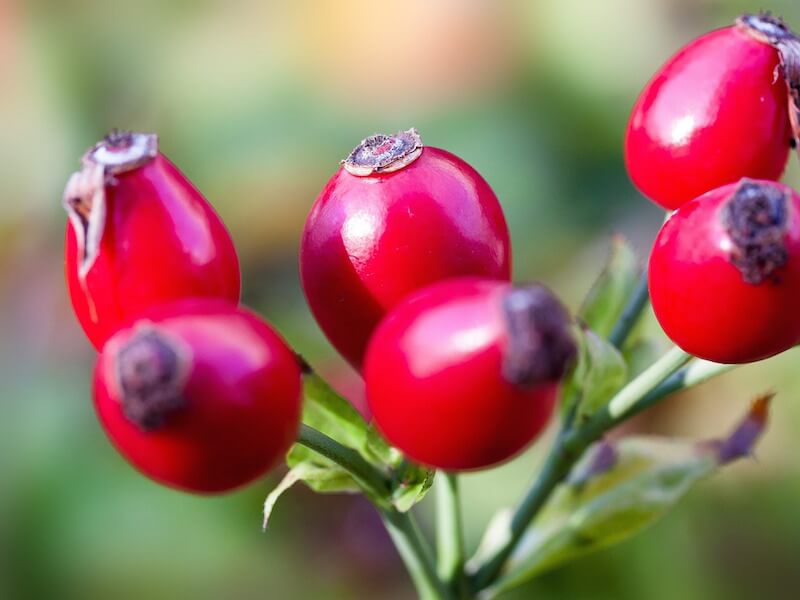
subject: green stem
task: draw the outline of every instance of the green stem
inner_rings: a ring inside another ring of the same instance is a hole
[[[513,515],[510,527],[510,536],[506,543],[478,569],[473,577],[473,589],[478,590],[484,589],[495,580],[531,522],[548,499],[551,493],[588,446],[608,430],[637,411],[639,402],[653,394],[658,386],[688,362],[693,357],[675,347],[619,391],[604,409],[574,429],[562,429],[545,461],[539,476],[523,499]]]
[[[437,548],[439,577],[460,596],[463,588],[464,542],[458,480],[456,475],[440,471],[437,475],[436,486],[437,514]]]
[[[692,356],[677,347],[673,347],[666,354],[629,383],[612,398],[607,405],[606,410],[610,417],[615,419],[625,417],[636,402],[652,389],[690,361]]]
[[[626,304],[620,317],[609,335],[608,339],[610,343],[619,349],[621,349],[632,330],[638,321],[649,299],[648,282],[646,270],[641,276]]]
[[[363,488],[380,513],[384,523],[407,568],[421,598],[432,600],[449,600],[451,597],[448,589],[437,575],[430,552],[418,527],[409,513],[401,513],[392,507],[388,499],[390,492],[390,482],[380,471],[368,462],[358,453],[310,426],[302,423],[297,442],[331,460],[349,472]]]
[[[454,597],[437,575],[431,554],[417,525],[410,514],[390,509],[380,511],[385,525],[414,583],[420,598],[424,600],[450,600]]]
[[[674,349],[619,392],[610,402],[604,410],[596,414],[575,431],[569,432],[564,438],[564,444],[569,448],[585,447],[582,440],[594,441],[607,431],[633,416],[654,405],[667,396],[675,392],[692,387],[731,370],[740,365],[730,364],[722,364],[696,359],[687,366],[683,366],[692,358],[681,351]],[[651,374],[657,370],[657,366],[668,375],[659,379]],[[635,384],[639,389],[639,395],[635,396],[626,391]],[[644,385],[646,379],[650,379],[650,385]],[[612,404],[616,406],[616,411],[612,410]]]
[[[390,484],[388,479],[376,468],[368,462],[356,451],[345,446],[319,431],[303,423],[296,442],[309,448],[331,460],[349,472],[365,490],[369,490],[370,496],[377,498],[386,498],[390,491]]]
[[[674,372],[642,396],[624,412],[614,417],[607,411],[602,412],[575,431],[562,430],[534,485],[517,510],[512,521],[512,533],[519,530],[521,535],[544,504],[552,491],[568,473],[574,463],[588,446],[604,433],[627,419],[652,406],[670,394],[692,387],[731,370],[739,365],[714,363],[707,361],[696,359],[688,365]],[[499,568],[487,563],[476,574],[473,580],[477,589],[482,589],[492,583],[497,576],[488,577],[495,567],[498,573],[503,563],[513,550],[513,547],[502,559],[498,556]],[[662,366],[668,364],[669,353],[664,357]]]
[[[732,364],[725,364],[715,363],[699,359],[696,359],[687,366],[675,373],[661,384],[652,392],[653,400],[656,401],[661,398],[674,392],[697,385],[717,376],[725,373],[740,365]],[[643,398],[639,405],[645,405],[641,408],[647,408],[646,398]]]

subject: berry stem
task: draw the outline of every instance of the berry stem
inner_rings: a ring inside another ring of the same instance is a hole
[[[464,543],[463,534],[462,515],[457,475],[440,471],[436,477],[436,500],[437,548],[439,577],[446,583],[461,597],[463,588]]]
[[[370,497],[374,499],[386,499],[390,492],[390,484],[381,472],[364,459],[358,452],[345,446],[321,432],[303,423],[296,442],[331,460],[349,472],[365,490],[369,490]]]
[[[379,509],[385,526],[395,545],[414,583],[419,596],[421,600],[453,600],[454,596],[438,576],[436,572],[430,550],[427,546],[416,522],[409,512],[403,513],[393,509]]]
[[[663,381],[690,361],[693,357],[676,346],[666,353],[666,354],[624,387],[610,400],[604,412],[599,414],[607,414],[612,421],[621,420],[628,417],[636,403]]]
[[[682,388],[673,383],[656,392],[662,384],[693,358],[678,348],[674,348],[630,382],[612,398],[606,407],[577,428],[562,428],[537,478],[517,508],[512,518],[509,539],[499,550],[478,568],[473,577],[473,589],[477,591],[485,588],[497,578],[505,563],[516,547],[527,528],[547,501],[555,488],[567,475],[574,464],[590,444],[600,438],[605,432],[645,407],[652,405],[669,393]],[[643,401],[646,406],[638,407]]]
[[[640,317],[649,300],[648,281],[647,272],[644,271],[636,285],[627,302],[620,317],[614,326],[609,336],[609,342],[617,348],[621,349]]]
[[[302,423],[297,440],[298,443],[328,458],[349,472],[362,486],[380,514],[385,525],[412,579],[420,597],[426,600],[449,600],[453,597],[446,585],[437,575],[430,550],[410,513],[401,513],[392,507],[388,499],[390,492],[390,484],[383,474],[369,463],[356,451],[345,446],[321,432]]]
[[[698,359],[694,359],[688,366],[684,367],[672,375],[658,386],[650,395],[653,396],[653,402],[671,393],[700,384],[712,378],[725,373],[740,365],[734,364],[722,364]],[[645,396],[637,405],[636,409],[642,409],[647,407],[646,401],[649,399]]]

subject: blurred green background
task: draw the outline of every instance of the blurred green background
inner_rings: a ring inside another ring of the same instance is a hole
[[[412,598],[410,584],[376,516],[358,497],[314,495],[299,487],[283,497],[265,534],[260,531],[260,505],[279,473],[234,495],[200,499],[159,487],[136,473],[113,451],[94,419],[88,387],[94,355],[71,315],[62,276],[62,188],[84,150],[113,127],[158,131],[163,149],[213,202],[231,229],[243,260],[245,301],[266,315],[299,351],[356,398],[360,389],[316,329],[300,293],[295,256],[304,216],[340,159],[366,134],[417,126],[426,143],[447,148],[468,160],[490,181],[506,209],[515,247],[516,277],[546,281],[574,308],[602,265],[611,232],[623,232],[645,257],[662,214],[637,194],[624,173],[621,148],[625,120],[638,91],[667,56],[697,34],[730,23],[740,12],[769,8],[800,28],[800,4],[795,0],[756,2],[712,0],[410,0],[181,1],[0,0],[0,530],[0,598]],[[795,598],[800,585],[800,372],[795,351],[762,365],[747,367],[661,405],[629,426],[644,431],[702,437],[725,433],[757,392],[777,390],[770,429],[754,460],[740,462],[691,494],[670,516],[634,540],[552,572],[510,598],[708,599]],[[495,508],[513,503],[535,473],[545,441],[502,469],[463,478],[468,538],[473,545]],[[786,180],[800,186],[800,169],[793,158]],[[421,505],[424,519],[432,502]]]

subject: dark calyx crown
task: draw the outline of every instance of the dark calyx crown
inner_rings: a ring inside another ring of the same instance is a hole
[[[733,195],[723,207],[722,218],[726,231],[732,243],[729,259],[739,270],[747,283],[757,285],[769,279],[776,281],[775,272],[787,263],[788,255],[784,239],[788,218],[787,193],[776,185],[743,180]]]
[[[503,375],[510,383],[523,387],[530,387],[541,383],[558,381],[563,377],[576,355],[576,345],[570,330],[570,317],[556,297],[544,286],[536,284],[513,289],[502,301],[508,332],[508,345],[503,360]]]
[[[134,334],[117,353],[117,372],[122,408],[128,419],[144,430],[151,430],[161,427],[168,415],[185,406],[184,389],[185,385],[186,363],[185,358],[174,343],[151,326],[143,328]]]

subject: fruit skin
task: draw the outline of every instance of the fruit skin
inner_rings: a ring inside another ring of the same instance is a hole
[[[632,111],[625,138],[625,162],[631,179],[643,194],[664,208],[675,209],[701,194],[744,177],[776,180],[781,176],[786,165],[792,137],[786,85],[779,73],[779,54],[773,47],[754,38],[737,25],[711,32],[689,43],[662,66],[643,90]]]
[[[113,175],[113,183],[105,186],[106,202],[106,217],[97,257],[83,281],[79,275],[80,251],[74,223],[71,219],[66,225],[65,262],[67,286],[76,317],[92,343],[98,350],[122,323],[154,305],[189,297],[215,297],[238,303],[240,296],[240,268],[233,241],[221,220],[209,203],[184,175],[164,155],[158,154],[155,158],[133,170]]]
[[[306,222],[300,249],[300,272],[305,295],[319,325],[333,345],[355,368],[360,370],[368,341],[374,329],[388,311],[410,293],[431,283],[451,277],[471,275],[507,280],[510,276],[510,246],[508,230],[499,202],[487,182],[466,162],[441,148],[425,147],[417,160],[397,171],[357,177],[342,167],[329,181],[317,199]]]
[[[194,299],[157,307],[121,329],[108,341],[99,357],[94,374],[94,403],[99,420],[114,445],[127,460],[145,475],[165,485],[196,493],[219,493],[241,486],[262,475],[281,460],[297,436],[301,407],[300,369],[294,354],[282,339],[263,321],[252,313],[218,300]],[[166,414],[160,426],[142,428],[126,415],[117,371],[121,349],[143,328],[153,330],[187,348],[191,358],[183,395],[184,406]]]
[[[667,336],[685,351],[701,358],[720,363],[746,363],[766,358],[784,351],[800,341],[800,313],[797,309],[797,300],[800,296],[800,195],[781,183],[757,181],[753,183],[787,194],[785,230],[780,238],[785,250],[786,262],[760,283],[748,283],[739,268],[731,262],[731,250],[735,245],[724,224],[723,212],[741,183],[724,186],[697,198],[674,213],[664,225],[656,238],[649,262],[649,290],[655,315]]]
[[[364,370],[368,401],[375,423],[389,442],[415,461],[446,470],[467,470],[484,468],[511,458],[537,438],[552,415],[559,386],[557,376],[525,385],[512,383],[504,375],[504,354],[511,343],[502,302],[513,288],[510,283],[473,278],[460,278],[434,284],[410,296],[392,311],[377,329],[369,345]]]

